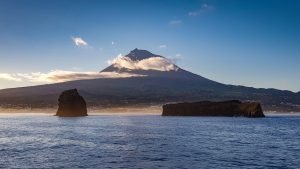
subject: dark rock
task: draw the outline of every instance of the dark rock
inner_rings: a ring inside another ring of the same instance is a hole
[[[262,110],[260,103],[252,102],[245,102],[243,103],[237,100],[231,100],[233,101],[213,102],[209,101],[205,101],[190,103],[167,104],[163,106],[163,111],[162,115],[165,116],[226,116],[230,117],[235,116],[241,116],[254,118],[257,117],[265,117]]]
[[[72,117],[87,116],[87,110],[86,103],[83,97],[79,95],[77,89],[73,89],[69,90],[63,91],[58,100],[59,101],[58,110],[56,114],[57,116],[64,117]]]

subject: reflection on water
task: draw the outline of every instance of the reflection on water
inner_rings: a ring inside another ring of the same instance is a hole
[[[149,116],[92,116],[80,118],[60,118],[52,116],[9,116],[1,115],[0,120],[0,168],[128,168],[239,168],[247,166],[247,168],[300,168],[300,116],[272,116],[261,119],[209,117],[173,117]]]

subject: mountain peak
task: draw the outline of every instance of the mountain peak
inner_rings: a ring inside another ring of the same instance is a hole
[[[138,61],[149,58],[154,57],[161,57],[163,56],[156,55],[146,50],[142,50],[142,49],[135,48],[134,50],[130,51],[130,53],[125,56],[127,57],[134,61]]]
[[[140,74],[142,73],[144,75],[152,71],[167,72],[175,72],[181,70],[181,69],[170,60],[162,56],[154,54],[146,50],[142,50],[137,48],[133,50],[128,54],[122,57],[121,55],[117,57],[111,61],[111,65],[100,72],[128,72],[133,73]]]

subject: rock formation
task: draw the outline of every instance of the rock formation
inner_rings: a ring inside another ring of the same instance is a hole
[[[242,103],[241,101],[235,100],[231,100],[233,101],[213,102],[209,101],[205,101],[190,103],[167,104],[163,106],[163,111],[162,115],[165,116],[230,116],[228,117],[235,116],[241,116],[253,118],[260,117],[265,117],[262,110],[260,103],[252,102],[246,102]]]
[[[66,117],[72,117],[87,116],[87,110],[86,103],[83,97],[79,95],[77,89],[73,89],[69,90],[63,91],[58,100],[59,102],[58,107],[59,105],[58,110],[55,116]]]

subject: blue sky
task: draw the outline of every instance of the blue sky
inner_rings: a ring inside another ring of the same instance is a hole
[[[19,76],[25,77],[34,74],[46,74],[55,70],[83,72],[97,72],[108,66],[107,61],[112,59],[119,54],[126,54],[134,48],[146,49],[154,53],[178,60],[176,65],[200,75],[222,83],[257,87],[285,89],[300,92],[300,1],[294,0],[246,0],[240,1],[236,0],[158,1],[135,0],[87,1],[66,1],[60,0],[38,1],[22,0],[24,1],[0,0],[0,88],[34,85],[43,83],[39,81],[19,79]],[[83,42],[76,45],[73,40],[80,37]]]

